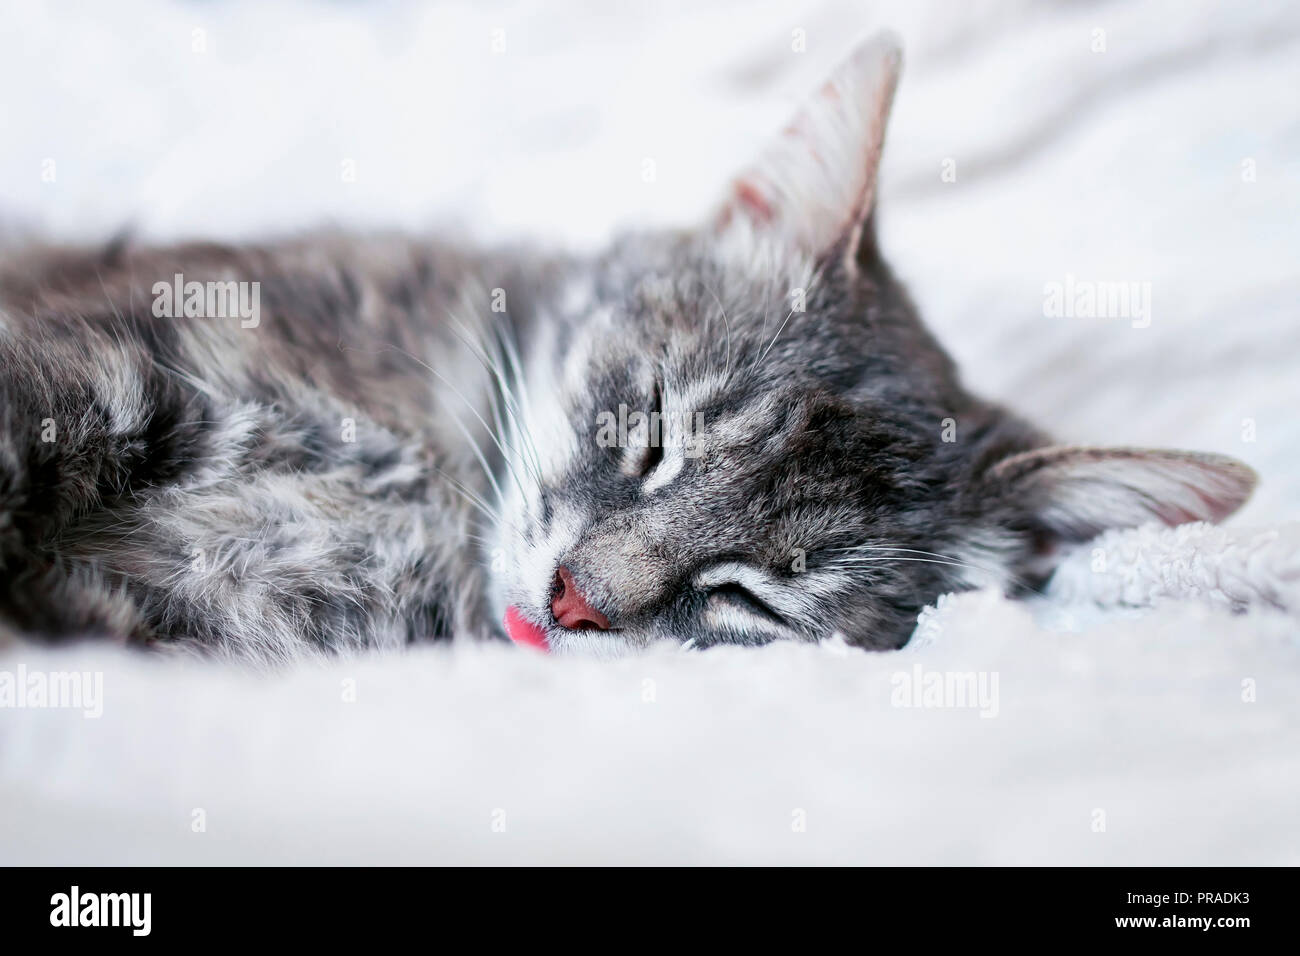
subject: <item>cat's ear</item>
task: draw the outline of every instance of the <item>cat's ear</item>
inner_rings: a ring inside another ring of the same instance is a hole
[[[983,491],[1000,512],[999,517],[1046,536],[1048,542],[1083,542],[1110,528],[1135,527],[1155,521],[1171,526],[1194,521],[1220,521],[1235,512],[1249,497],[1257,482],[1255,471],[1235,459],[1217,454],[1130,448],[1093,448],[1069,446],[1050,446],[1014,455],[998,462],[986,473]]]
[[[754,165],[740,175],[732,184],[714,223],[718,230],[747,229],[776,235],[816,257],[847,236],[850,252],[855,251],[873,206],[886,124],[901,66],[901,49],[896,36],[882,32],[860,46],[808,100],[779,137],[775,139]]]

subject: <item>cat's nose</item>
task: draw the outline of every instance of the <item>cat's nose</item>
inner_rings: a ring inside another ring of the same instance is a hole
[[[607,617],[591,606],[577,586],[571,573],[567,567],[559,566],[553,582],[551,608],[555,620],[565,629],[593,629],[604,630],[609,629],[610,623]]]

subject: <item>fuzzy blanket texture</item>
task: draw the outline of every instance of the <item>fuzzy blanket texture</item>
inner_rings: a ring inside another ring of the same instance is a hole
[[[908,56],[887,143],[879,203],[881,245],[976,389],[1011,404],[1068,442],[1199,448],[1239,456],[1262,475],[1255,499],[1226,525],[1112,531],[1070,556],[1042,595],[1016,602],[988,590],[947,596],[922,614],[912,644],[896,654],[864,654],[838,644],[648,654],[610,663],[546,657],[504,645],[425,648],[406,655],[315,662],[270,675],[195,661],[154,659],[102,645],[0,652],[0,674],[102,674],[98,716],[74,708],[0,707],[0,863],[491,863],[1300,864],[1300,322],[1300,123],[1300,8],[1282,3],[738,3],[612,7],[599,2],[497,5],[147,4],[25,4],[6,12],[0,80],[0,207],[9,226],[63,239],[100,239],[129,222],[147,238],[259,236],[318,225],[466,230],[487,239],[526,234],[590,246],[618,225],[691,223],[825,71],[867,33],[887,25],[902,34]],[[1150,283],[1150,321],[1046,317],[1044,287],[1078,280]]]

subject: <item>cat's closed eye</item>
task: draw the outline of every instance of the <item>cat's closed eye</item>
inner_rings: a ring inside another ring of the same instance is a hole
[[[707,592],[708,599],[724,601],[765,617],[777,624],[785,625],[789,624],[780,613],[739,582],[733,581],[711,586]]]
[[[637,445],[633,449],[634,455],[630,473],[641,480],[648,479],[663,460],[664,425],[663,420],[663,391],[661,381],[656,379],[652,391],[649,411],[642,425],[638,427]]]

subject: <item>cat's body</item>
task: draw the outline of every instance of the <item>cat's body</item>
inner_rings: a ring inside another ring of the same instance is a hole
[[[5,608],[18,626],[37,633],[104,633],[140,640],[181,639],[276,657],[307,647],[383,646],[483,630],[484,570],[458,483],[486,496],[483,472],[452,422],[476,421],[452,390],[460,390],[485,408],[486,375],[450,323],[453,312],[475,321],[457,300],[478,286],[473,261],[427,243],[318,237],[267,248],[180,247],[161,250],[39,253],[8,262],[2,282],[0,358],[5,462],[22,464],[4,476],[4,511],[14,516],[5,532]],[[198,283],[257,276],[261,309],[255,328],[235,317],[156,317],[153,284],[174,273]]]
[[[628,237],[593,259],[469,250],[422,241],[326,235],[266,246],[32,250],[4,258],[0,280],[0,621],[31,636],[93,635],[205,648],[261,659],[501,632],[558,649],[614,653],[664,638],[696,646],[843,635],[863,647],[894,647],[906,640],[918,610],[945,591],[990,580],[1011,587],[1042,580],[1060,546],[1114,525],[1221,518],[1244,500],[1254,479],[1242,465],[1208,455],[1048,448],[1037,430],[967,393],[878,254],[871,227],[874,176],[899,58],[888,41],[875,41],[844,66],[755,170],[742,177],[714,223],[701,231]],[[257,316],[185,315],[179,301],[158,305],[171,283],[256,282]],[[608,427],[629,409],[703,427],[683,443]]]

